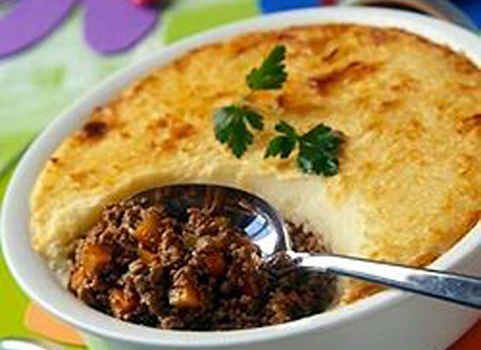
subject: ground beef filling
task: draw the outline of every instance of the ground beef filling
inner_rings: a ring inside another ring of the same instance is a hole
[[[244,234],[233,227],[226,218],[207,209],[190,208],[182,219],[169,214],[164,208],[145,205],[140,202],[124,202],[106,208],[97,225],[90,230],[85,238],[79,240],[72,262],[69,288],[79,298],[92,307],[125,321],[166,329],[212,330],[242,329],[282,323],[323,312],[333,299],[333,278],[326,276],[314,276],[299,272],[291,273],[280,278],[273,277],[270,267],[262,260],[258,247],[252,244]],[[288,225],[296,251],[322,252],[323,246],[313,234],[304,232],[302,228]]]

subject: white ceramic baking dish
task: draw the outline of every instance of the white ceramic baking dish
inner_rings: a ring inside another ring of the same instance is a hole
[[[80,330],[93,349],[138,350],[153,349],[245,349],[268,350],[291,349],[326,349],[413,350],[444,349],[471,326],[479,315],[475,311],[396,291],[386,291],[340,309],[281,325],[241,331],[213,332],[164,331],[122,322],[89,308],[77,300],[60,285],[43,260],[31,249],[29,230],[29,196],[38,172],[60,141],[78,127],[93,108],[104,103],[130,82],[154,68],[164,64],[193,48],[207,43],[221,40],[246,32],[272,29],[296,25],[327,23],[352,23],[396,27],[415,33],[464,53],[481,67],[481,40],[476,35],[453,25],[420,15],[385,9],[338,7],[287,12],[238,23],[196,36],[165,49],[126,69],[91,92],[53,122],[32,145],[21,161],[12,179],[5,198],[1,222],[2,244],[8,265],[18,283],[29,296],[47,310]],[[448,252],[432,265],[436,268],[481,274],[481,224],[476,227]]]

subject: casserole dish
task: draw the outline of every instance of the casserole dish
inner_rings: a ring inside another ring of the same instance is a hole
[[[341,349],[443,349],[453,341],[477,319],[476,312],[393,291],[383,292],[350,305],[323,314],[276,326],[247,330],[223,332],[194,332],[162,331],[124,323],[87,308],[68,294],[55,278],[43,260],[33,252],[30,246],[28,198],[40,169],[59,142],[84,122],[83,117],[89,114],[96,106],[103,105],[127,84],[154,68],[165,64],[195,47],[225,39],[246,32],[267,30],[299,25],[330,23],[350,23],[399,28],[422,36],[434,42],[446,45],[455,51],[463,52],[477,65],[481,65],[481,49],[478,37],[458,27],[423,16],[390,10],[351,8],[333,8],[327,9],[294,11],[270,16],[224,27],[189,39],[173,46],[121,72],[84,98],[62,116],[52,123],[32,146],[20,163],[7,192],[2,213],[2,242],[8,264],[15,278],[28,295],[49,311],[80,329],[85,335],[87,342],[95,349],[169,349],[173,348],[264,349],[292,348],[317,349],[321,347]],[[434,263],[433,267],[475,274],[481,272],[475,268],[481,264],[479,250],[481,243],[479,224],[450,250]]]

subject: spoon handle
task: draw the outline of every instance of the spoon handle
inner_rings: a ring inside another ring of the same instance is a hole
[[[404,266],[336,255],[318,255],[299,253],[291,254],[300,268],[320,272],[328,272],[360,279],[403,290],[475,308],[481,309],[481,279],[464,275],[425,269],[419,269]]]

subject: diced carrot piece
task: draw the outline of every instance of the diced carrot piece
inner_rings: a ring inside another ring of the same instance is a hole
[[[141,242],[145,244],[151,244],[155,242],[160,236],[158,231],[159,223],[159,215],[154,212],[148,212],[143,219],[136,229],[134,234],[137,239]]]
[[[202,304],[200,300],[198,291],[194,288],[186,286],[177,287],[170,290],[169,297],[169,303],[174,306],[181,308],[199,308]]]
[[[192,281],[182,275],[174,282],[174,285],[169,292],[169,303],[174,306],[181,308],[198,308],[202,306],[201,294]]]
[[[111,261],[111,257],[110,253],[108,249],[99,244],[91,244],[87,243],[83,248],[81,254],[81,262],[85,270],[86,276],[93,277],[97,273]]]
[[[109,300],[112,311],[116,317],[121,318],[133,311],[137,308],[138,304],[138,299],[135,295],[128,293],[121,289],[116,288],[111,291],[109,296]]]

